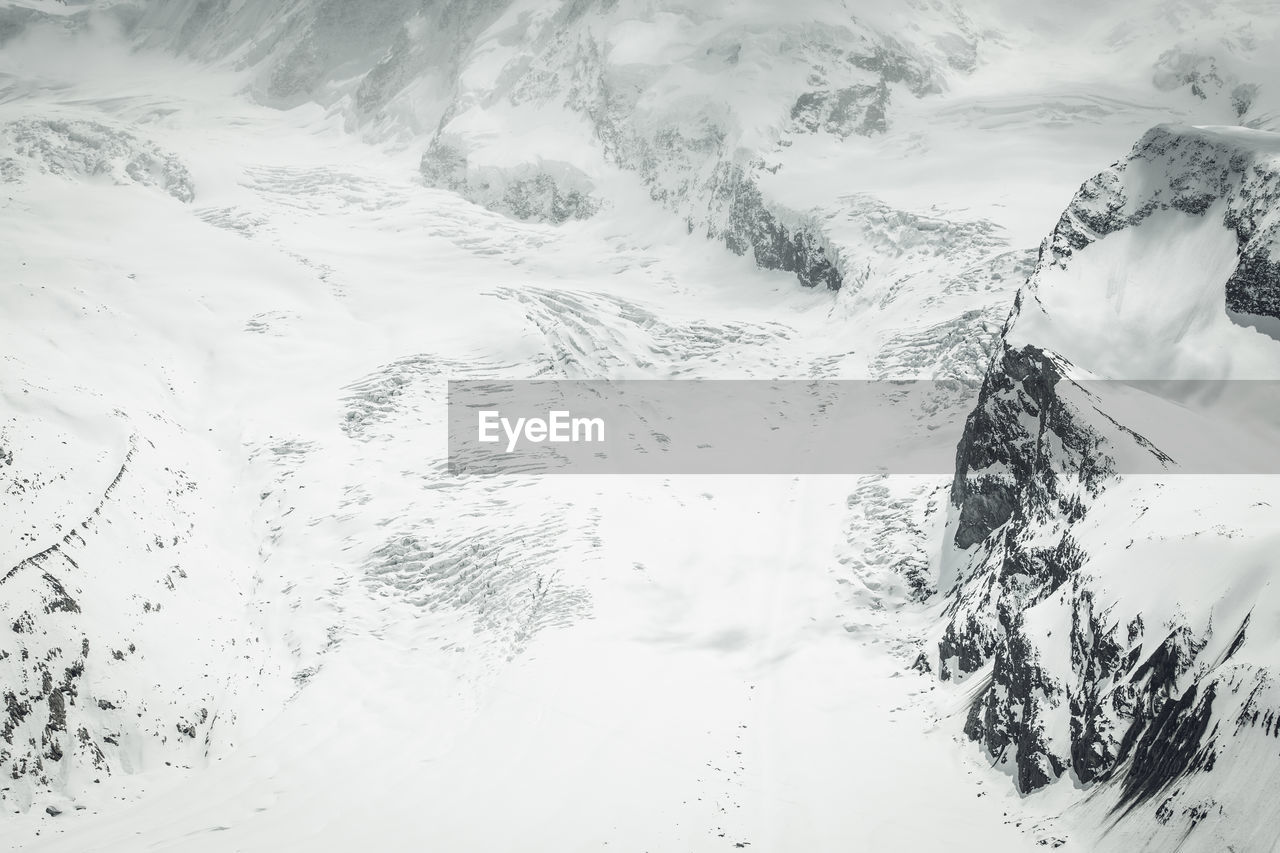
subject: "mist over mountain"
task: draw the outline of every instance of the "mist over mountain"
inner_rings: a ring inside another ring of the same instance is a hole
[[[1275,512],[1280,485],[1261,458],[1274,445],[1280,357],[1280,12],[1269,2],[1013,3],[725,2],[14,0],[0,3],[0,507],[0,839],[12,850],[975,850],[1274,850],[1280,840],[1270,799],[1280,784]],[[912,398],[911,433],[956,447],[954,471],[863,476],[460,476],[448,466],[447,382],[473,380],[930,380],[930,395]]]

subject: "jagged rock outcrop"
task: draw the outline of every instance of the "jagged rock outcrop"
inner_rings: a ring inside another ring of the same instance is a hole
[[[957,454],[957,469],[952,488],[952,502],[960,508],[954,543],[962,550],[980,542],[1017,515],[1020,520],[1042,521],[1052,516],[1075,518],[1082,512],[1081,497],[1068,487],[1077,486],[1087,495],[1095,494],[1114,469],[1104,450],[1102,437],[1084,421],[1061,387],[1065,372],[1052,356],[1030,345],[1019,350],[1006,347],[1003,355],[985,378],[976,408],[969,418]]]
[[[719,169],[712,183],[713,207],[722,211],[718,219],[724,224],[708,226],[708,237],[721,239],[730,250],[739,255],[750,253],[760,267],[793,272],[806,287],[822,285],[833,290],[841,288],[844,278],[839,265],[839,253],[823,236],[820,228],[800,217],[792,216],[789,223],[769,207],[758,187],[740,166],[727,166]]]

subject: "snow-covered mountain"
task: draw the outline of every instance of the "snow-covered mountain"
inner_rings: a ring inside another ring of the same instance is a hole
[[[13,849],[348,849],[807,849],[1273,849],[1280,828],[1264,805],[1273,788],[1270,597],[1274,478],[1212,475],[1248,468],[1276,401],[1241,381],[1277,379],[1280,18],[1268,2],[1107,4],[751,2],[412,2],[179,0],[76,3],[0,2],[0,220],[4,224],[0,457],[6,565],[0,566],[0,838]],[[444,459],[448,378],[958,378],[918,418],[958,446],[957,469],[929,478],[451,478]],[[1161,378],[1217,383],[1193,400],[1131,381]],[[1186,422],[1204,427],[1206,458],[1183,459]]]
[[[954,195],[928,190],[930,184],[999,184],[1013,161],[1053,173],[1031,180],[1074,179],[1162,118],[1272,127],[1280,105],[1260,82],[1275,71],[1268,3],[1155,3],[1069,20],[1055,4],[856,4],[814,0],[780,6],[774,2],[691,3],[395,2],[371,6],[349,0],[301,0],[269,5],[178,0],[169,3],[109,3],[97,20],[112,18],[137,42],[243,70],[246,89],[260,102],[281,108],[318,101],[366,139],[418,149],[425,181],[521,219],[558,222],[631,202],[618,183],[635,183],[687,225],[772,268],[794,271],[803,283],[836,286],[863,266],[857,249],[841,242],[828,220],[843,216],[848,189],[829,175],[855,174],[854,192],[884,192],[923,208]],[[1013,205],[1005,227],[1031,209],[1051,211],[1050,200],[1008,187],[969,188],[967,210]]]
[[[953,585],[936,658],[942,678],[980,678],[965,730],[1029,793],[1064,777],[1094,792],[1086,809],[1105,814],[1103,846],[1116,849],[1272,849],[1280,830],[1263,805],[1280,771],[1272,745],[1274,633],[1275,476],[1212,477],[1161,450],[1160,430],[1197,403],[1141,391],[1138,407],[1113,408],[1106,398],[1124,384],[1089,380],[1195,379],[1215,396],[1239,395],[1273,425],[1277,403],[1268,381],[1280,376],[1280,244],[1276,240],[1280,193],[1280,136],[1254,130],[1158,126],[1142,137],[1128,157],[1085,182],[1042,247],[1038,266],[1019,296],[960,446],[952,499]],[[1174,476],[1136,475],[1117,469],[1116,447],[1135,444]],[[1204,419],[1205,443],[1248,454],[1255,449],[1216,418]]]

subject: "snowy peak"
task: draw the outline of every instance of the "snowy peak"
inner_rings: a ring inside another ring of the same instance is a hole
[[[1160,125],[1147,132],[1127,157],[1082,185],[1041,248],[1041,257],[1007,341],[1013,344],[1033,343],[1054,350],[1082,369],[1107,378],[1262,378],[1276,375],[1280,357],[1274,334],[1280,301],[1280,135],[1241,128],[1195,128]]]
[[[1050,264],[1065,267],[1072,254],[1108,235],[1138,225],[1156,213],[1170,209],[1197,216],[1205,215],[1216,203],[1223,202],[1221,221],[1236,234],[1243,268],[1228,283],[1229,309],[1280,316],[1280,264],[1271,255],[1280,256],[1280,216],[1275,203],[1280,196],[1280,134],[1243,128],[1156,126],[1141,138],[1128,157],[1084,183],[1044,246]]]
[[[1280,606],[1270,588],[1273,523],[1259,521],[1275,497],[1274,477],[1186,477],[1186,456],[1165,453],[1170,424],[1188,417],[1196,402],[1150,391],[1131,396],[1137,378],[1273,379],[1280,374],[1280,343],[1273,324],[1280,310],[1280,137],[1259,130],[1158,126],[1145,133],[1128,157],[1084,183],[1042,246],[1036,269],[1017,300],[959,447],[940,589],[949,593],[936,651],[919,662],[945,679],[979,679],[965,730],[1025,793],[1066,780],[1093,792],[1074,807],[1087,821],[1106,827],[1099,849],[1267,849],[1276,827],[1260,817],[1257,792],[1280,784],[1274,749],[1258,754],[1259,739],[1274,736],[1276,684],[1267,666],[1278,644],[1271,625]],[[1265,394],[1274,383],[1209,382],[1198,387],[1272,422],[1276,403]],[[1221,417],[1197,422],[1196,439],[1219,450],[1245,447]],[[1125,448],[1146,455],[1156,476],[1132,476],[1115,463]]]

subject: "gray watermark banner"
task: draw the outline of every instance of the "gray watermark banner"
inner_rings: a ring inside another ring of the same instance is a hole
[[[448,384],[448,463],[453,475],[852,475],[875,474],[948,475],[955,472],[957,447],[969,416],[979,402],[980,381],[780,380],[465,380]],[[1280,382],[1187,380],[1115,381],[1088,380],[1059,382],[1053,399],[1069,413],[1074,424],[1096,431],[1118,474],[1280,474]],[[1015,412],[1024,440],[1044,441],[1044,452],[1068,456],[1040,419],[1040,406],[1016,382],[983,404]]]

